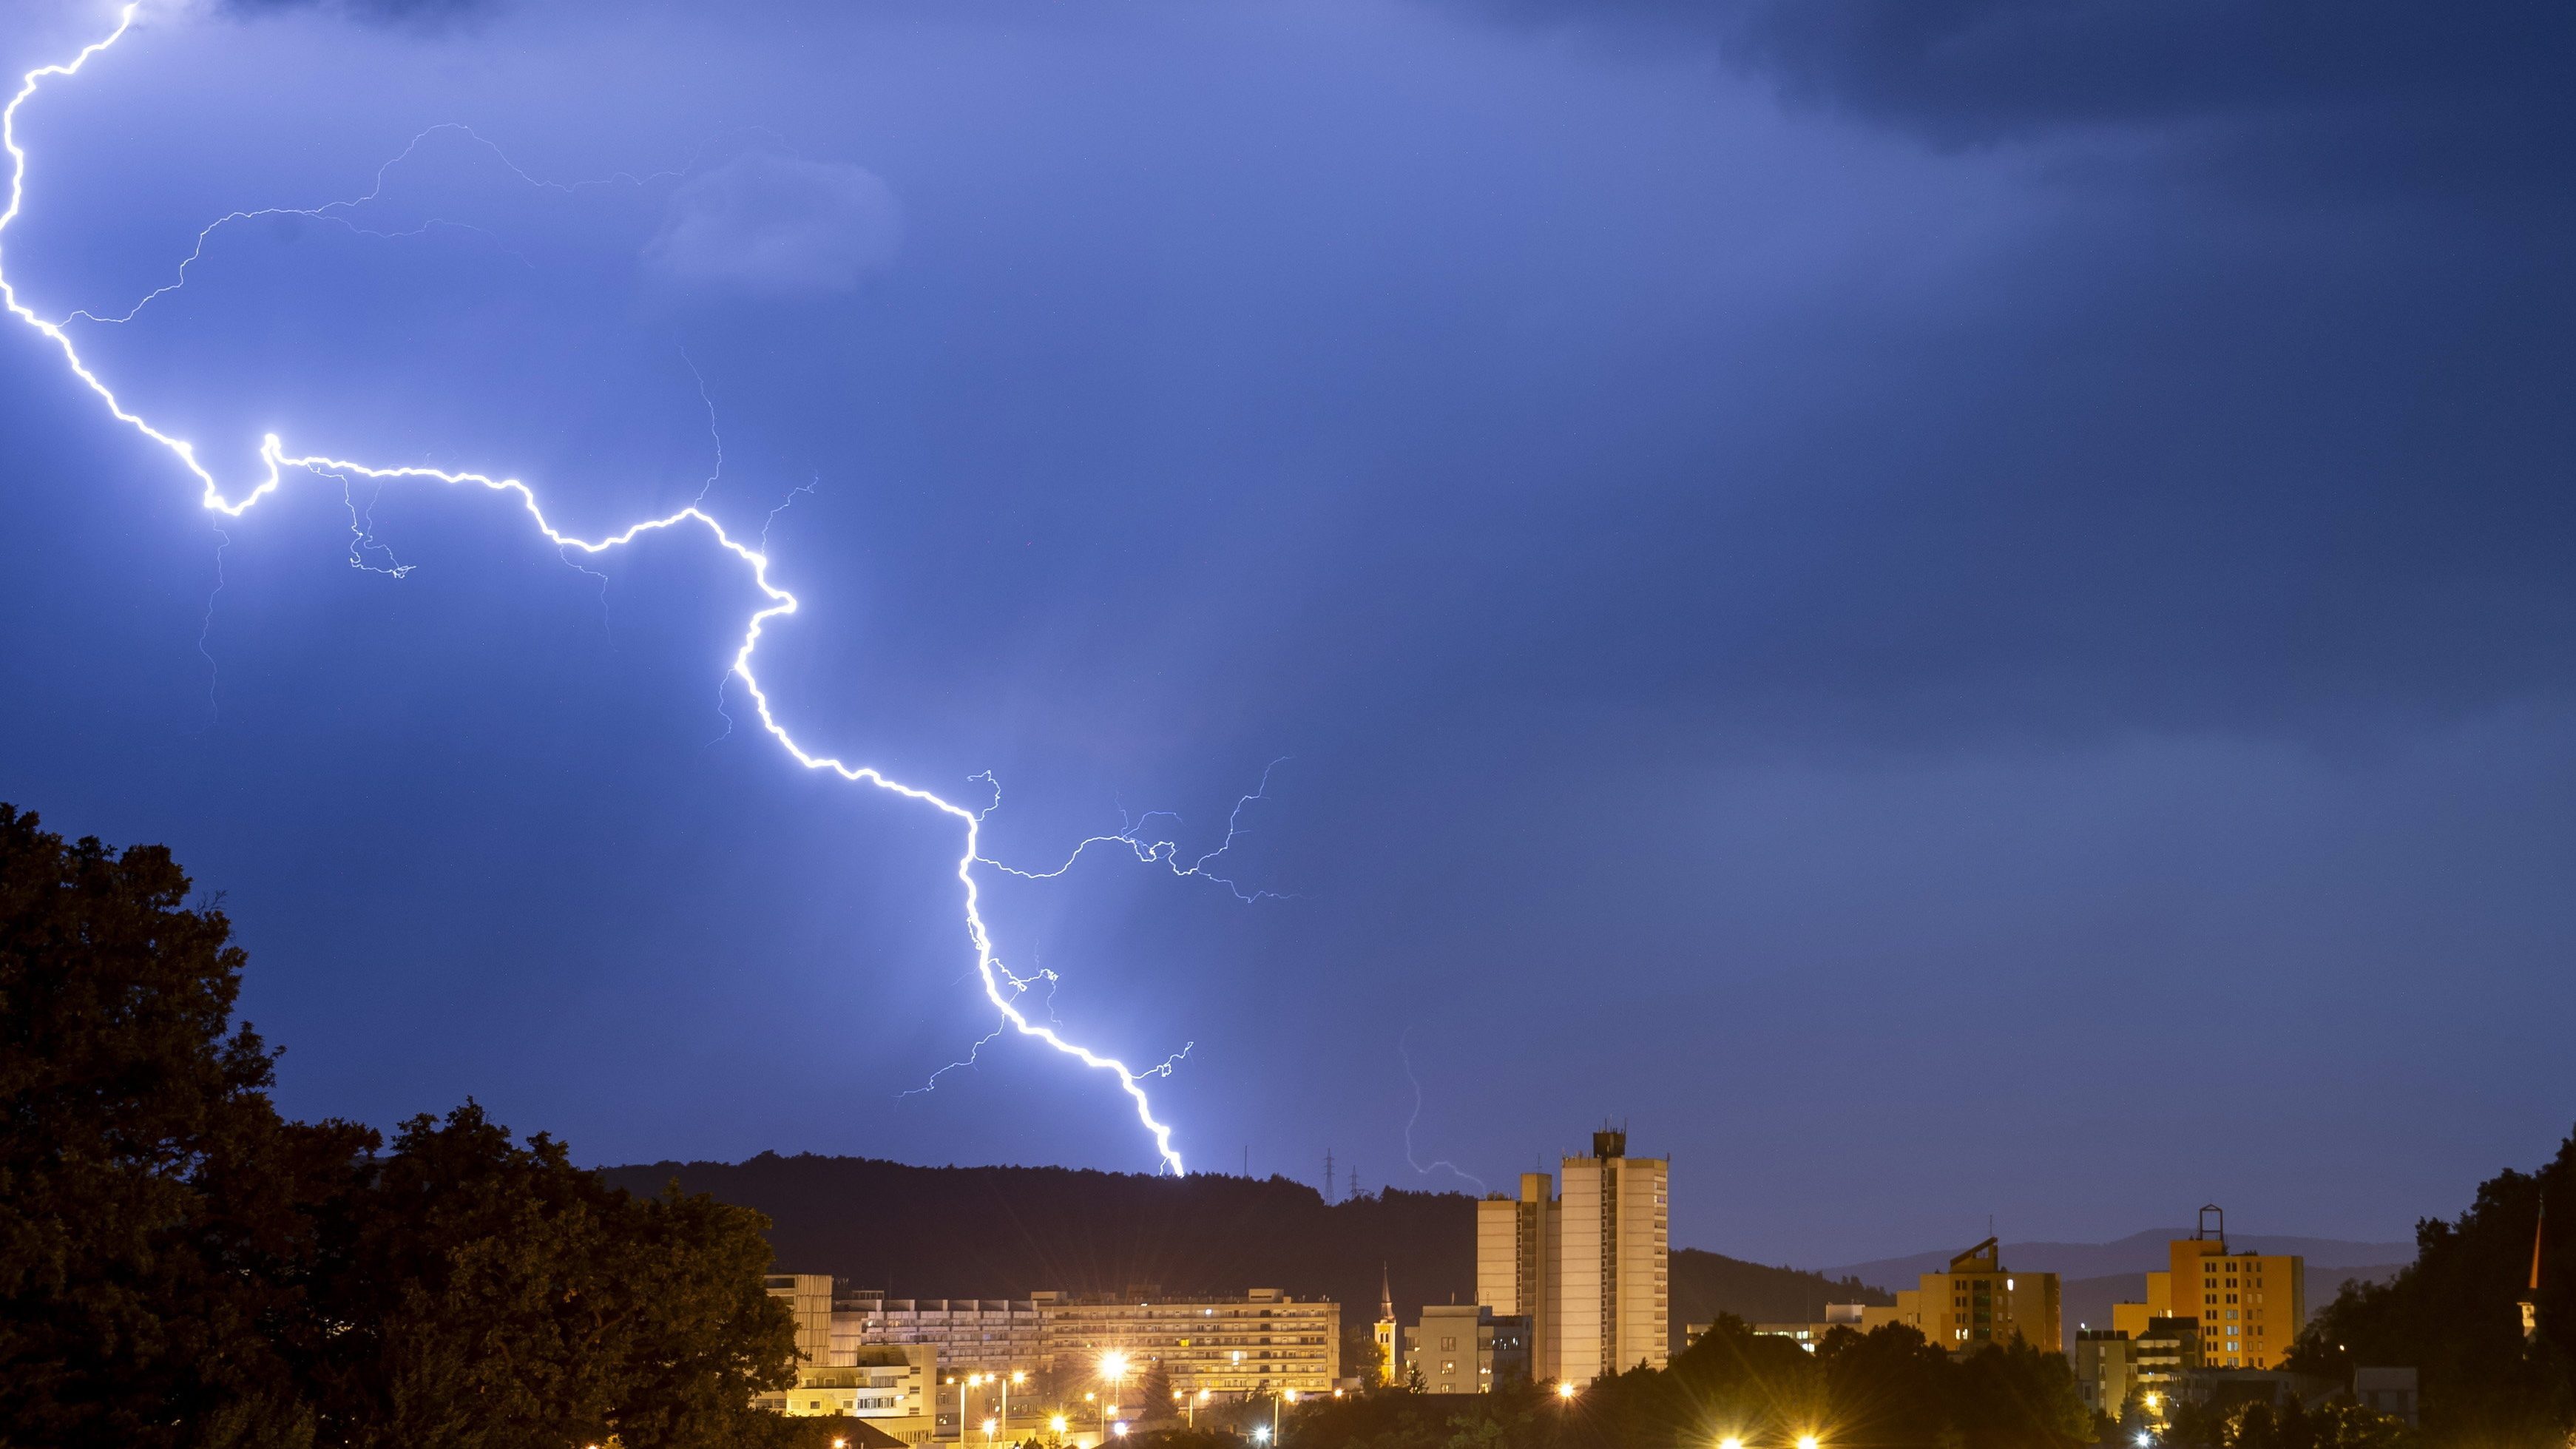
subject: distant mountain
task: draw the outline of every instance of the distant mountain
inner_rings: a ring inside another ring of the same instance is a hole
[[[764,1154],[741,1163],[668,1162],[601,1169],[602,1178],[632,1191],[653,1194],[670,1182],[766,1213],[778,1271],[824,1273],[901,1298],[1016,1298],[1045,1287],[1096,1293],[1148,1288],[1165,1294],[1232,1293],[1262,1286],[1343,1303],[1345,1326],[1376,1319],[1382,1266],[1391,1281],[1401,1320],[1410,1323],[1421,1306],[1474,1298],[1474,1200],[1466,1195],[1398,1190],[1327,1204],[1313,1187],[1287,1180],[1198,1175],[1178,1179],[1047,1167],[920,1167],[872,1159]],[[1862,1285],[1685,1248],[1672,1254],[1670,1306],[1675,1329],[1728,1312],[1753,1320],[1807,1320],[1824,1301],[1892,1301]]]
[[[2191,1236],[2190,1229],[2147,1230],[2104,1244],[2033,1242],[2003,1244],[2002,1255],[2005,1266],[2036,1272],[2055,1272],[2068,1281],[2165,1270],[2169,1263],[2167,1242]],[[2272,1235],[2231,1235],[2229,1241],[2239,1251],[2299,1255],[2307,1258],[2312,1290],[2335,1269],[2374,1269],[2413,1261],[2413,1242],[2369,1242]],[[1890,1289],[1914,1287],[1920,1274],[1941,1271],[1952,1255],[1971,1245],[1964,1242],[1956,1247],[1826,1269],[1829,1276],[1849,1276]]]

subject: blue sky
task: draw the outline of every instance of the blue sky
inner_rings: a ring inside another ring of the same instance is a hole
[[[1772,1261],[1838,1262],[1982,1236],[2108,1239],[2219,1200],[2247,1230],[2387,1238],[2559,1140],[2572,1115],[2570,557],[2569,21],[2540,6],[2434,26],[2397,5],[1497,4],[349,4],[152,7],[126,42],[20,115],[32,167],[6,273],[39,313],[119,312],[166,282],[214,217],[370,195],[360,206],[219,227],[179,291],[75,336],[124,397],[239,477],[267,430],[310,452],[519,475],[585,532],[704,498],[805,603],[762,647],[762,674],[799,738],[975,804],[999,777],[990,848],[1034,865],[1142,810],[1196,854],[1271,769],[1226,866],[1267,901],[1095,855],[1062,880],[991,887],[1004,958],[1061,974],[1051,1008],[1073,1034],[1141,1063],[1190,1052],[1154,1093],[1194,1164],[1319,1178],[1327,1147],[1372,1184],[1455,1185],[1412,1153],[1499,1181],[1612,1115],[1676,1165],[1676,1240]],[[905,1097],[989,1030],[957,916],[953,821],[795,769],[718,685],[753,591],[720,554],[677,537],[575,571],[499,499],[303,476],[218,536],[186,475],[99,410],[30,328],[0,339],[0,793],[69,832],[170,843],[238,921],[289,1110],[385,1122],[472,1096],[598,1162],[798,1150],[1150,1169],[1154,1155],[1109,1081],[1020,1041]],[[78,3],[32,9],[0,44],[13,71],[67,55],[113,19]]]

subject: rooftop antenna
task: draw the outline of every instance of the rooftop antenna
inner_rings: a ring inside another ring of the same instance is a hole
[[[1325,1180],[1323,1198],[1327,1205],[1334,1201],[1334,1190],[1336,1178],[1333,1151],[1328,1147],[1325,1157]]]
[[[2222,1208],[2215,1204],[2205,1204],[2199,1211],[2194,1233],[2194,1240],[2216,1240],[2220,1245],[2220,1252],[2225,1253],[2224,1217]],[[2214,1214],[2217,1219],[2215,1230],[2211,1229],[2210,1220]]]

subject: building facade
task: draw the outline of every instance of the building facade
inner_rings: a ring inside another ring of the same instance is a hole
[[[2115,1329],[2150,1319],[2189,1319],[2196,1325],[2196,1367],[2270,1370],[2280,1367],[2304,1326],[2306,1303],[2304,1261],[2300,1255],[2271,1255],[2231,1250],[2225,1237],[2223,1212],[2214,1205],[2205,1206],[2193,1237],[2169,1241],[2169,1270],[2148,1273],[2145,1303],[2114,1305]]]
[[[1998,1241],[1991,1237],[1952,1259],[1944,1272],[1921,1274],[1917,1290],[1899,1290],[1892,1320],[1914,1326],[1931,1342],[1956,1353],[2020,1338],[2048,1352],[2063,1352],[2059,1277],[2053,1273],[2014,1272],[2002,1265]]]
[[[833,1307],[833,1280],[824,1275],[769,1275],[764,1282],[769,1294],[787,1305],[795,1321],[795,1344],[799,1359],[795,1386],[755,1396],[757,1406],[794,1417],[842,1415],[869,1420],[872,1426],[907,1442],[920,1443],[933,1436],[938,1360],[936,1348],[926,1345],[860,1345],[836,1342],[838,1319]]]
[[[1866,1306],[1858,1303],[1839,1304],[1827,1303],[1821,1320],[1801,1322],[1764,1322],[1751,1325],[1751,1331],[1758,1336],[1782,1337],[1791,1340],[1808,1353],[1814,1353],[1827,1335],[1837,1328],[1846,1328],[1856,1332],[1867,1332]],[[1687,1327],[1685,1348],[1713,1325],[1694,1324]]]
[[[1607,1129],[1594,1134],[1592,1155],[1562,1159],[1560,1194],[1543,1173],[1524,1174],[1518,1198],[1490,1197],[1477,1205],[1477,1301],[1498,1316],[1527,1319],[1533,1377],[1579,1383],[1641,1365],[1662,1369],[1669,1362],[1669,1161],[1626,1156],[1626,1132]]]
[[[1554,1377],[1560,1349],[1555,1334],[1563,1289],[1558,1271],[1559,1209],[1553,1183],[1547,1173],[1522,1173],[1517,1198],[1492,1195],[1477,1203],[1477,1302],[1499,1314],[1528,1320],[1534,1360],[1541,1368],[1541,1377]]]
[[[1523,1315],[1498,1315],[1484,1304],[1426,1306],[1422,1310],[1416,1327],[1408,1333],[1404,1356],[1408,1382],[1418,1375],[1423,1392],[1435,1394],[1485,1393],[1509,1383],[1530,1377],[1530,1325]]]
[[[2134,1345],[2128,1334],[2115,1329],[2083,1329],[2077,1333],[2072,1361],[2079,1394],[2089,1410],[2119,1419],[2132,1391],[2137,1387],[2131,1350]]]
[[[1557,1377],[1578,1383],[1639,1366],[1663,1369],[1669,1361],[1669,1161],[1626,1157],[1625,1131],[1596,1131],[1592,1156],[1563,1160],[1557,1249],[1560,1296],[1556,1326]]]
[[[1329,1394],[1340,1371],[1340,1307],[1329,1300],[1297,1300],[1275,1289],[1253,1289],[1241,1298],[1159,1298],[1043,1292],[1032,1297],[1043,1326],[1041,1363],[1064,1385],[1095,1377],[1103,1360],[1116,1353],[1140,1376],[1150,1364],[1163,1368],[1175,1391],[1191,1395],[1203,1390],[1223,1399],[1284,1393]]]
[[[1043,1319],[1033,1301],[997,1299],[892,1299],[880,1291],[862,1290],[835,1294],[832,1301],[828,1366],[856,1361],[842,1356],[868,1345],[923,1345],[937,1348],[939,1366],[945,1372],[964,1374],[1036,1370],[1046,1357]]]

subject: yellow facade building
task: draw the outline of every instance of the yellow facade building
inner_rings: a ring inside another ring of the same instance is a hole
[[[2149,1318],[2183,1318],[2198,1325],[2198,1364],[2212,1368],[2274,1369],[2280,1367],[2304,1326],[2306,1301],[2303,1257],[2231,1251],[2223,1233],[2223,1213],[2213,1205],[2202,1208],[2201,1224],[2192,1238],[2169,1241],[2169,1270],[2148,1273],[2145,1303],[2114,1305],[2113,1326],[2141,1337]]]
[[[1895,1310],[1879,1310],[1880,1320],[1905,1323],[1918,1329],[1931,1343],[1958,1353],[2020,1338],[2047,1352],[2062,1352],[2059,1275],[2011,1271],[2001,1263],[1998,1241],[1991,1237],[1952,1259],[1945,1271],[1920,1275],[1918,1289],[1898,1291]],[[1863,1328],[1876,1325],[1865,1318]]]

